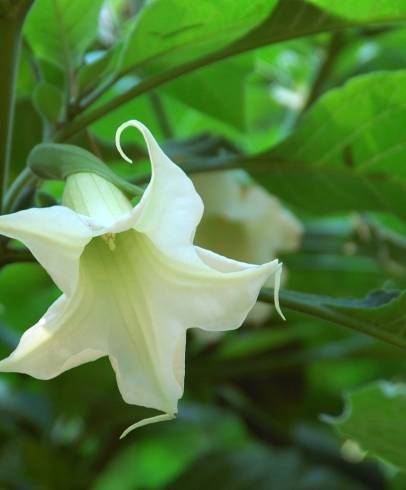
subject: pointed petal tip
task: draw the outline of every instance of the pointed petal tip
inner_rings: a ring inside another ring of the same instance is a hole
[[[286,318],[282,312],[279,302],[279,292],[281,279],[282,269],[283,263],[279,263],[277,270],[275,272],[274,294],[274,299],[275,307],[278,313],[283,320],[286,321]]]
[[[117,150],[122,158],[129,163],[132,164],[133,162],[125,153],[122,148],[121,143],[121,136],[123,132],[126,128],[130,126],[134,126],[134,122],[138,122],[130,120],[122,124],[117,128],[115,138],[115,143]]]
[[[121,434],[120,439],[120,440],[124,438],[131,432],[136,429],[144,426],[147,425],[160,422],[172,420],[176,418],[176,414],[171,414],[168,413],[160,415],[144,419],[133,424],[129,427]]]

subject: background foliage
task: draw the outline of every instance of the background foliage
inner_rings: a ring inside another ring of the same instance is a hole
[[[101,360],[70,371],[51,381],[40,382],[18,374],[0,376],[0,489],[158,489],[197,490],[201,488],[294,490],[343,489],[401,490],[406,488],[406,389],[404,372],[406,281],[406,146],[404,132],[406,117],[406,0],[156,0],[148,3],[141,0],[0,0],[0,30],[3,48],[0,60],[0,200],[3,212],[55,203],[60,198],[61,183],[38,181],[25,166],[32,147],[42,141],[69,142],[91,150],[132,182],[144,185],[150,177],[143,144],[132,134],[127,136],[127,152],[139,161],[133,168],[120,163],[113,146],[114,130],[124,121],[135,117],[151,128],[170,156],[190,173],[240,167],[295,212],[306,227],[300,251],[281,257],[289,271],[287,290],[281,291],[281,303],[289,321],[284,325],[275,315],[261,329],[247,325],[206,345],[194,336],[188,340],[186,390],[177,421],[143,428],[120,442],[117,435],[147,410],[123,404],[106,361]],[[3,239],[0,243],[0,351],[5,357],[15,345],[21,332],[36,321],[60,292],[27,252]],[[263,290],[261,300],[270,301],[271,291]]]

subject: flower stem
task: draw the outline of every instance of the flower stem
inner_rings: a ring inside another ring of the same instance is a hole
[[[20,32],[21,26],[14,20],[0,18],[0,28],[2,35],[2,55],[0,58],[0,71],[2,75],[0,78],[0,202],[2,207],[4,194],[5,194],[8,182],[10,153],[11,153],[11,146],[12,130],[14,114],[15,84],[16,71],[20,39]]]
[[[0,58],[0,169],[0,208],[3,209],[3,203],[4,197],[8,184],[13,125],[15,105],[15,96],[16,76],[19,60],[22,27],[25,16],[33,1],[21,0],[11,4],[8,8],[4,6],[0,14],[0,25],[2,52]]]
[[[309,109],[309,108],[322,93],[326,81],[334,68],[340,54],[345,46],[344,36],[342,32],[335,32],[332,36],[326,50],[325,56],[314,80],[302,111],[302,114]]]
[[[35,258],[28,250],[22,249],[24,250],[14,250],[6,251],[0,255],[0,269],[5,266],[9,264],[18,263],[37,263]]]
[[[39,179],[31,172],[30,167],[25,167],[17,177],[11,185],[7,191],[4,198],[3,212],[9,212],[13,211],[13,207],[18,198],[21,193],[28,185],[33,183]]]
[[[149,95],[151,105],[156,115],[158,122],[160,125],[163,134],[166,139],[172,139],[174,136],[169,119],[168,118],[164,106],[160,97],[155,91],[151,91]]]

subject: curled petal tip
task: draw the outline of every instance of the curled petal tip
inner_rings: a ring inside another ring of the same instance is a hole
[[[128,121],[120,125],[116,131],[115,140],[115,144],[118,151],[120,155],[123,159],[129,163],[133,163],[132,159],[129,158],[125,153],[122,148],[121,143],[121,135],[124,130],[128,127],[130,126],[134,126],[133,122],[132,121]]]
[[[176,414],[171,414],[168,413],[160,415],[144,419],[134,424],[129,427],[121,434],[120,439],[122,439],[127,436],[130,432],[136,429],[150,424],[164,421],[168,421],[174,419],[176,416]]]
[[[275,307],[278,313],[281,317],[282,319],[286,321],[286,318],[282,312],[279,302],[279,292],[281,279],[282,269],[282,264],[281,262],[278,268],[275,273],[275,280],[274,295],[274,299]]]

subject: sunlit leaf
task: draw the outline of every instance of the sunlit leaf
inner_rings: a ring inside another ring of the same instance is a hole
[[[267,154],[252,162],[252,173],[270,190],[296,206],[314,213],[325,213],[352,210],[389,212],[406,219],[404,200],[406,189],[406,168],[404,164],[406,156],[406,145],[401,131],[397,129],[406,116],[406,92],[403,88],[406,84],[406,71],[376,73],[355,78],[343,87],[333,90],[320,99],[305,116],[296,131],[283,142]]]
[[[189,61],[194,58],[216,50],[237,39],[264,20],[276,4],[276,0],[256,0],[249,2],[242,0],[222,0],[214,2],[207,0],[192,3],[186,0],[157,0],[146,6],[128,39],[127,51],[123,60],[122,70],[126,71],[144,63],[154,61],[159,57],[163,57],[165,65]]]
[[[47,59],[70,70],[75,67],[86,49],[96,36],[97,22],[102,0],[82,0],[78,2],[67,0],[37,0],[34,5],[27,19],[24,30],[25,35],[36,55]]]

